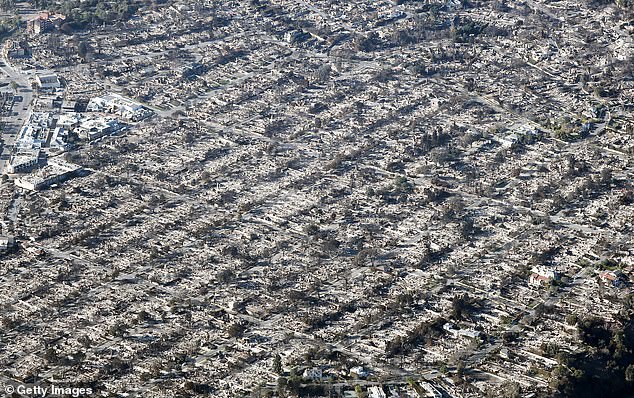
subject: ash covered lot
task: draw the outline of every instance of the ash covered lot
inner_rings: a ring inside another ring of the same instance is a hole
[[[632,241],[634,152],[632,6],[629,2],[487,2],[357,1],[257,1],[245,2],[188,1],[133,5],[115,21],[95,13],[96,24],[80,24],[79,16],[59,10],[18,31],[3,56],[20,86],[35,83],[23,107],[32,111],[39,127],[20,131],[14,148],[4,147],[10,166],[28,149],[29,167],[7,169],[0,185],[0,208],[4,214],[0,241],[1,381],[86,386],[100,396],[180,397],[187,396],[461,397],[596,396],[601,392],[624,398],[634,387],[633,258]],[[74,172],[39,185],[25,185],[61,162]],[[60,77],[52,87],[38,85],[37,75]]]

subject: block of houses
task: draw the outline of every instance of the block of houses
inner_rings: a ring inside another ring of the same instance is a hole
[[[618,270],[604,270],[599,273],[599,278],[604,284],[609,285],[615,287],[625,287],[627,278],[625,276],[622,271]]]
[[[318,381],[323,379],[323,372],[321,368],[317,367],[311,367],[313,368],[308,368],[303,371],[302,377],[309,380]]]
[[[539,287],[548,284],[553,280],[559,279],[559,274],[554,270],[552,270],[546,267],[541,266],[539,267],[535,267],[532,269],[532,273],[529,277],[529,282],[528,280],[529,285],[535,287]]]
[[[27,33],[38,35],[42,33],[50,32],[59,27],[63,24],[66,19],[64,15],[59,14],[55,14],[48,11],[42,11],[35,17],[28,20],[26,26]]]

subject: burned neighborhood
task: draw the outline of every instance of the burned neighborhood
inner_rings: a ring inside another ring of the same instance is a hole
[[[6,396],[198,397],[631,397],[634,390],[634,184],[634,4],[629,0],[489,0],[361,0],[352,2],[320,0],[116,0],[47,0],[0,2],[0,173],[0,391]]]

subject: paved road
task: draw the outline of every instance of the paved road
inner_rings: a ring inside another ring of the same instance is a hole
[[[4,174],[6,163],[15,142],[16,135],[25,121],[32,109],[34,95],[29,78],[29,74],[13,66],[7,62],[7,59],[3,57],[1,63],[0,69],[1,75],[0,79],[8,82],[14,81],[18,84],[16,96],[23,97],[21,101],[14,104],[12,112],[17,112],[17,115],[4,118],[5,127],[2,133],[3,146],[0,155],[0,174]],[[35,76],[35,70],[32,70],[32,75]]]

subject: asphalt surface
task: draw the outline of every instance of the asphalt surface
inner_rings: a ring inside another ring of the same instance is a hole
[[[6,164],[13,148],[17,134],[31,111],[34,95],[29,78],[30,74],[35,75],[35,70],[27,71],[23,71],[13,66],[3,57],[0,61],[0,82],[9,84],[8,86],[4,87],[4,91],[12,90],[10,82],[14,81],[18,85],[14,94],[17,98],[21,97],[21,101],[14,103],[11,115],[2,119],[4,126],[2,132],[2,151],[0,154],[0,174],[4,174]]]

